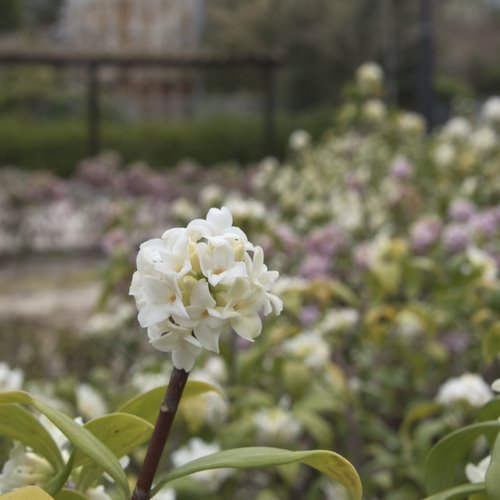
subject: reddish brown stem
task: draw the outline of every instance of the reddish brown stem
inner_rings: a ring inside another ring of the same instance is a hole
[[[181,369],[174,368],[172,372],[169,384],[163,401],[160,407],[160,411],[155,425],[148,449],[139,474],[132,498],[132,500],[150,500],[150,492],[153,480],[173,422],[189,373]]]

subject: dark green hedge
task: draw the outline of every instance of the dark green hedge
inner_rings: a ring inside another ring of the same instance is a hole
[[[102,150],[115,150],[121,154],[125,162],[143,160],[155,167],[171,167],[184,158],[192,158],[204,165],[212,165],[222,161],[233,160],[244,164],[258,160],[264,156],[262,119],[220,116],[176,123],[158,122],[127,124],[112,122],[103,123],[101,129]],[[65,176],[70,175],[79,161],[87,155],[87,142],[86,125],[84,121],[39,121],[8,117],[0,118],[0,166],[13,165],[29,169],[45,168]],[[280,116],[277,120],[276,154],[280,157],[284,155],[289,134],[297,128],[304,128],[316,137],[329,125],[331,111],[320,111],[312,114],[292,117]]]

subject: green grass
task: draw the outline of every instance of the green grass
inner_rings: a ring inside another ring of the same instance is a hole
[[[175,123],[161,122],[152,122],[128,124],[106,121],[101,124],[101,150],[117,150],[126,162],[142,160],[156,167],[171,167],[184,158],[192,158],[204,165],[212,165],[222,161],[233,160],[243,164],[259,160],[265,155],[262,117],[242,117],[219,116]],[[82,120],[69,120],[45,121],[15,117],[2,117],[0,121],[0,166],[13,165],[28,169],[49,169],[63,176],[71,175],[79,161],[88,156],[86,123]],[[329,125],[331,113],[327,111],[320,111],[306,115],[277,117],[275,154],[279,157],[285,155],[288,135],[297,128],[305,128],[316,138]]]

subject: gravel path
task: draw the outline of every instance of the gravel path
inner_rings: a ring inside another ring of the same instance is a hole
[[[76,255],[31,255],[14,257],[0,261],[0,322],[11,320],[34,320],[49,324],[66,324],[86,317],[92,310],[97,300],[100,290],[99,273],[104,261],[103,257],[95,254],[85,255]]]

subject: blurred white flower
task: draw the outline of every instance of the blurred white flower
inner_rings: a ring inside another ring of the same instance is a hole
[[[493,281],[496,279],[498,271],[496,261],[492,257],[482,250],[475,246],[471,246],[466,251],[467,262],[471,265],[474,272],[478,272],[481,278],[486,281]]]
[[[298,151],[303,149],[310,145],[311,141],[311,136],[307,131],[303,130],[296,130],[289,136],[289,145],[292,150]]]
[[[192,438],[185,446],[173,452],[171,456],[174,466],[179,467],[194,460],[220,451],[219,445],[215,443],[207,443],[199,438]],[[194,479],[201,482],[207,490],[212,492],[218,489],[221,483],[225,481],[228,477],[234,473],[232,469],[223,469],[214,469],[197,472],[189,476]]]
[[[470,142],[471,148],[475,151],[480,154],[484,154],[490,152],[495,146],[497,142],[497,137],[494,131],[489,127],[481,127],[474,131],[470,137]]]
[[[413,311],[408,309],[404,309],[396,314],[395,322],[396,332],[403,337],[408,338],[419,336],[425,332],[425,325],[419,315]]]
[[[147,327],[150,341],[155,348],[165,352],[171,352],[175,368],[190,371],[203,348],[217,352],[220,334],[231,328],[240,336],[251,341],[261,334],[262,326],[261,314],[281,313],[282,301],[271,291],[278,277],[278,272],[267,270],[261,248],[252,244],[241,229],[234,226],[231,212],[226,206],[220,209],[210,208],[206,219],[196,219],[190,222],[186,228],[176,228],[166,231],[160,239],[149,240],[141,245],[137,260],[137,270],[134,274],[129,293],[134,296],[139,310],[138,319],[142,327]]]
[[[78,411],[87,419],[91,419],[105,414],[107,411],[106,403],[100,394],[91,386],[87,384],[79,384],[76,389],[76,399]]]
[[[440,403],[446,405],[451,405],[463,400],[476,408],[482,406],[492,399],[493,394],[490,388],[480,376],[472,373],[466,373],[460,376],[448,379],[439,389],[436,399]]]
[[[500,97],[496,96],[489,98],[484,104],[482,108],[482,113],[481,111],[482,116],[486,121],[494,123],[500,123]]]
[[[24,379],[24,372],[20,369],[11,369],[8,364],[4,362],[0,362],[0,392],[4,392],[11,391],[20,390],[22,387]]]
[[[398,118],[398,123],[399,127],[403,133],[421,134],[425,129],[425,124],[424,120],[421,115],[411,112],[402,112]]]
[[[247,219],[261,221],[267,218],[269,215],[264,204],[260,201],[255,199],[244,199],[239,195],[231,194],[233,195],[227,197],[224,204],[229,208],[234,217],[238,220],[245,220]]]
[[[255,413],[253,417],[253,421],[257,432],[257,440],[263,444],[274,444],[289,443],[297,438],[301,431],[301,426],[290,413],[279,407],[268,409],[262,409]]]
[[[378,93],[381,89],[384,76],[383,70],[377,63],[371,62],[364,62],[357,70],[355,76],[357,85],[364,94],[369,94]]]
[[[191,220],[199,215],[197,207],[188,199],[184,197],[179,197],[172,203],[170,207],[170,211],[175,218],[181,221],[187,221]]]
[[[491,388],[496,392],[500,392],[500,378],[498,379],[497,379],[492,383]]]
[[[384,103],[379,99],[371,98],[366,101],[363,105],[362,112],[364,118],[371,122],[378,123],[382,121],[386,117],[387,109]]]
[[[477,465],[472,463],[468,463],[465,468],[465,474],[470,483],[481,483],[485,481],[486,473],[491,461],[491,456],[489,455],[481,460]]]
[[[5,493],[15,489],[30,485],[42,485],[52,476],[54,472],[50,464],[44,459],[33,453],[26,450],[23,444],[16,442],[9,453],[9,459],[5,463],[0,474],[0,493]]]
[[[164,488],[158,492],[155,496],[154,498],[157,500],[175,500],[176,498],[176,493],[174,489],[170,488]]]
[[[466,118],[462,117],[454,117],[448,121],[445,125],[442,130],[442,136],[450,140],[463,140],[467,138],[471,132],[471,126],[469,122]]]
[[[444,168],[450,167],[455,160],[456,156],[455,148],[451,144],[447,142],[443,142],[437,146],[437,147],[434,151],[434,159],[438,166]]]
[[[292,356],[301,360],[309,367],[313,369],[320,369],[328,363],[330,352],[329,346],[322,337],[317,332],[307,331],[302,333],[284,341],[282,347],[284,353]]]
[[[224,190],[221,185],[215,184],[208,184],[201,189],[199,195],[199,199],[203,206],[207,207],[211,207],[216,206],[221,204],[224,198]]]
[[[356,309],[350,308],[333,308],[328,310],[320,326],[321,331],[326,334],[331,332],[346,331],[353,327],[359,321],[359,313]]]

